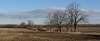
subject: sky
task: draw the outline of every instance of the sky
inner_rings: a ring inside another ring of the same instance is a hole
[[[43,8],[56,7],[65,7],[72,2],[76,2],[80,4],[81,8],[83,8],[89,10],[100,10],[99,6],[100,7],[99,3],[100,5],[100,0],[0,0],[0,12],[13,12],[11,11],[18,12],[22,11],[33,10]]]
[[[27,16],[27,14],[25,15],[25,13],[32,12],[32,11],[36,11],[37,10],[37,11],[44,8],[53,8],[51,7],[60,8],[66,8],[66,6],[73,2],[75,2],[79,3],[81,8],[87,10],[92,10],[99,11],[100,10],[100,6],[99,3],[100,5],[100,0],[0,0],[0,13],[1,19],[0,17],[1,21],[0,19],[0,24],[11,24],[9,23],[14,24],[18,24],[23,21],[27,22],[26,21],[29,19],[26,20],[22,18],[20,18],[21,16],[19,15],[22,15],[23,18],[23,16]],[[42,18],[43,20],[45,19],[40,17],[40,18],[35,17],[37,18],[33,17],[32,16],[31,20],[35,21],[36,24],[42,24],[43,23]],[[99,19],[100,21],[99,17],[100,16],[96,17],[98,21]],[[10,16],[14,16],[12,17],[17,16],[14,18],[10,17]],[[92,23],[95,24],[100,24],[98,23]],[[24,13],[24,14],[21,13],[25,12]],[[34,15],[33,13],[34,17],[36,14]],[[41,16],[40,12],[39,13]],[[36,13],[38,12],[34,12]],[[90,20],[92,20],[91,18]]]
[[[3,12],[8,12],[13,11],[18,12],[22,11],[33,10],[43,8],[56,7],[65,7],[65,4],[64,6],[65,3],[62,3],[65,1],[61,0],[57,1],[59,0],[0,0],[0,6],[1,4],[0,9],[0,11]]]

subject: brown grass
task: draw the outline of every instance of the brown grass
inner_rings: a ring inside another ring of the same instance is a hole
[[[81,34],[74,34],[66,33],[52,32],[42,32],[31,30],[26,29],[22,28],[0,28],[0,41],[100,41],[100,36],[99,35],[95,35]],[[78,32],[89,33],[99,33],[100,31],[99,29],[100,29],[100,28],[84,28],[81,27],[77,29]]]

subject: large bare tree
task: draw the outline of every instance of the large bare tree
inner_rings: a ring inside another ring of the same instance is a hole
[[[48,21],[49,19],[48,23],[51,25],[54,25],[58,27],[58,28],[61,33],[62,24],[63,26],[65,19],[66,21],[66,14],[59,10],[58,11],[49,13],[48,16]]]
[[[72,27],[71,26],[71,31],[74,31],[72,29],[74,25],[74,30],[76,33],[76,28],[78,23],[82,22],[83,24],[83,22],[86,23],[87,21],[87,15],[83,14],[83,13],[79,7],[79,6],[80,5],[75,2],[71,3],[67,6],[67,16],[69,17],[70,23]]]

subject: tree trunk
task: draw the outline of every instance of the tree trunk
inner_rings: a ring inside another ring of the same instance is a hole
[[[51,28],[51,24],[50,27],[50,32],[52,32]]]
[[[73,32],[73,24],[71,24],[71,32]]]
[[[68,31],[68,25],[66,29],[67,29],[67,33]]]
[[[74,27],[74,32],[76,32],[76,30],[77,24],[75,22]]]
[[[59,27],[59,31],[61,32],[61,27]]]
[[[59,24],[58,28],[59,26],[59,30],[61,33],[61,26]]]

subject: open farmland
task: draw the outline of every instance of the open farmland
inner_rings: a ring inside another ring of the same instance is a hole
[[[0,41],[100,41],[100,36],[95,34],[92,34],[92,31],[94,33],[100,34],[98,33],[100,33],[100,29],[99,31],[100,28],[89,28],[90,27],[86,28],[81,27],[77,29],[79,30],[78,33],[79,31],[84,32],[83,34],[78,34],[70,33],[66,33],[52,32],[42,32],[31,30],[26,29],[22,28],[0,28]],[[90,32],[91,34],[84,34],[84,33],[88,33],[86,32]]]

